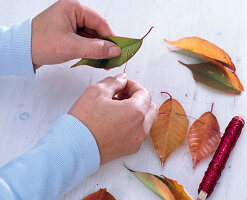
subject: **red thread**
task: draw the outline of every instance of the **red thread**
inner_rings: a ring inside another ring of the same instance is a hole
[[[224,134],[211,162],[210,163],[202,181],[199,187],[198,192],[202,191],[206,192],[208,197],[211,195],[215,187],[217,182],[219,179],[229,157],[231,152],[235,145],[240,135],[245,122],[244,122],[243,118],[239,116],[235,116],[231,121],[227,127]]]
[[[198,120],[200,123],[205,124],[205,123],[198,119],[191,116],[178,113],[174,113],[177,115],[183,116],[194,119],[194,120]],[[220,134],[224,134],[222,133],[218,130],[219,129],[214,128],[211,128],[214,130],[220,133]],[[161,115],[166,115],[166,113],[158,113]]]

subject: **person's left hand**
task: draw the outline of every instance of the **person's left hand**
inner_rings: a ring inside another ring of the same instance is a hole
[[[79,0],[60,0],[37,16],[32,21],[32,41],[31,50],[34,69],[36,69],[40,66],[48,64],[56,64],[65,62],[73,59],[80,58],[105,59],[115,57],[120,55],[121,49],[113,43],[105,40],[99,39],[110,36],[114,36],[114,33],[107,22],[106,19],[101,16],[91,9],[81,4]],[[96,39],[85,37],[85,36],[95,35]]]

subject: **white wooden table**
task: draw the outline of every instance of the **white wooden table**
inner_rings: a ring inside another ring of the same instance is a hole
[[[231,57],[237,68],[237,73],[244,86],[247,87],[247,1],[243,0],[149,0],[84,0],[83,2],[96,10],[107,18],[117,34],[121,36],[139,38],[143,36],[152,25],[156,27],[145,40],[143,46],[133,59],[129,61],[127,69],[128,76],[145,86],[152,93],[154,102],[158,105],[165,101],[166,97],[160,95],[160,91],[167,91],[183,105],[188,115],[197,117],[210,109],[211,103],[215,103],[214,113],[218,118],[222,133],[230,120],[235,114],[240,113],[247,116],[247,96],[245,92],[241,96],[229,95],[212,90],[195,82],[190,71],[178,63],[179,59],[188,63],[193,62],[186,57],[170,52],[163,41],[163,38],[175,40],[185,36],[200,36],[222,47]],[[95,69],[88,67],[79,67],[75,69],[69,69],[72,62],[59,65],[42,67],[38,72],[35,79],[0,77],[0,166],[32,148],[35,144],[46,132],[60,115],[66,112],[87,86],[100,80],[109,75],[115,75],[123,71],[123,67],[107,71]],[[117,160],[103,166],[93,175],[89,177],[76,188],[66,195],[60,200],[78,200],[90,193],[94,192],[101,188],[106,188],[119,200],[154,200],[159,198],[143,185],[123,167],[122,162],[134,170],[144,171],[166,176],[177,180],[196,198],[197,190],[211,157],[201,162],[194,171],[192,167],[192,161],[188,146],[186,142],[168,158],[165,167],[161,167],[160,163],[149,137],[143,145],[139,152],[135,155]],[[245,129],[227,164],[226,168],[211,198],[218,200],[247,200],[246,186],[247,180],[247,147],[246,143],[247,137]],[[0,0],[0,24],[10,26],[37,14],[55,1],[53,0]]]

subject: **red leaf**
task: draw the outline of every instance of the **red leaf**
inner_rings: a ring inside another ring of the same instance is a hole
[[[211,112],[205,112],[199,119],[195,121],[189,130],[188,137],[187,139],[192,156],[193,164],[193,168],[195,168],[198,163],[203,159],[210,155],[217,147],[221,139],[221,136],[219,130],[219,125],[217,119],[213,113]]]
[[[100,190],[96,192],[89,195],[82,200],[117,200],[109,193],[108,193],[106,189],[100,189]]]

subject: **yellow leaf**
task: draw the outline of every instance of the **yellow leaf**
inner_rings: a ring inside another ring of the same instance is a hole
[[[141,172],[137,172],[129,169],[126,167],[130,172],[134,175],[144,184],[155,193],[163,199],[166,200],[193,200],[189,193],[184,189],[182,185],[178,184],[178,182],[174,180],[172,180],[164,176],[161,177],[153,174]]]

